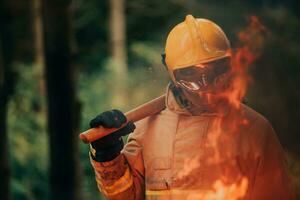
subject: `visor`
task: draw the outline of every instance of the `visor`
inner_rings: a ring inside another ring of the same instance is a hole
[[[230,56],[206,63],[202,63],[197,65],[179,69],[174,70],[173,72],[176,83],[183,88],[194,92],[199,91],[215,91],[224,86],[225,83],[228,78],[228,75],[230,71],[230,65],[231,63]]]

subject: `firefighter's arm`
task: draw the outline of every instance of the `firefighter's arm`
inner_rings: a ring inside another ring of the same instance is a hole
[[[98,162],[92,159],[91,160],[92,165],[95,171],[96,179],[98,187],[100,191],[107,199],[112,200],[139,200],[144,199],[145,192],[144,179],[144,167],[141,147],[138,139],[139,135],[136,131],[130,135],[127,143],[121,154],[111,161],[105,162]]]
[[[91,162],[95,172],[97,184],[100,191],[108,200],[117,200],[122,199],[134,200],[143,199],[144,191],[144,173],[141,150],[141,145],[135,136],[137,131],[131,135],[125,148],[123,149],[123,142],[119,135],[126,135],[131,132],[136,128],[131,125],[123,127],[119,132],[123,133],[113,133],[107,137],[118,136],[117,139],[108,139],[104,137],[107,141],[103,142],[103,138],[96,143],[92,143],[90,152]],[[123,118],[123,114],[116,117],[114,113],[112,117],[106,116],[103,117],[103,113],[94,119],[94,121],[100,121],[96,119],[103,119],[107,121],[107,117],[111,119]],[[93,128],[93,119],[91,122]],[[111,141],[114,145],[109,144]],[[119,152],[124,149],[122,153]],[[102,121],[100,125],[103,125]],[[112,127],[116,127],[113,124]],[[108,144],[109,148],[107,148]]]
[[[265,200],[269,199],[276,200],[291,200],[295,199],[294,194],[292,187],[291,180],[290,180],[283,148],[279,142],[275,133],[271,125],[266,121],[262,121],[257,124],[256,130],[262,137],[260,141],[261,151],[259,158],[257,169],[252,192],[251,193],[251,200]]]

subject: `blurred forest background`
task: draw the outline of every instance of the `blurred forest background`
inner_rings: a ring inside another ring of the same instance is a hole
[[[116,108],[126,111],[163,93],[168,82],[167,74],[162,65],[160,55],[164,50],[166,36],[173,26],[184,20],[185,15],[192,14],[196,17],[211,19],[222,27],[235,47],[239,44],[238,33],[246,28],[249,16],[257,16],[269,31],[260,57],[251,68],[252,82],[247,94],[247,103],[268,118],[274,127],[282,144],[286,150],[290,172],[300,192],[300,149],[299,140],[300,98],[299,89],[300,83],[300,15],[298,2],[294,0],[232,0],[228,1],[206,0],[100,0],[0,0],[0,161],[0,199],[32,200],[49,199],[87,199],[91,200],[102,199],[97,189],[92,169],[89,163],[88,146],[80,142],[77,136],[82,131],[87,129],[89,120],[104,110]]]

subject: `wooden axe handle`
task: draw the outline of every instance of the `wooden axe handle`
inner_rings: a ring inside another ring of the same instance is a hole
[[[127,122],[135,122],[160,112],[161,111],[166,108],[165,103],[165,95],[163,95],[146,103],[136,108],[125,113],[126,119],[127,117]],[[119,128],[105,128],[101,126],[96,128],[92,128],[82,133],[80,133],[79,138],[85,143],[90,143],[107,135],[125,126],[127,124],[125,123]]]

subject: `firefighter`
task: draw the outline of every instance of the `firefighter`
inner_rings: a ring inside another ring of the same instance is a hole
[[[237,106],[233,106],[224,94],[230,90],[232,78],[230,44],[226,36],[220,27],[210,20],[198,18],[188,15],[183,22],[175,26],[168,35],[163,62],[166,66],[172,80],[166,90],[166,109],[158,114],[146,118],[134,124],[130,122],[124,127],[111,134],[91,143],[90,153],[91,163],[95,171],[98,188],[105,197],[110,200],[131,200],[154,199],[163,200],[167,199],[178,200],[218,199],[283,200],[293,199],[293,194],[285,163],[284,152],[269,122],[262,116],[242,103]],[[118,110],[105,111],[90,121],[90,128],[101,126],[109,128],[114,127],[119,128],[126,122],[126,118],[122,112]],[[128,140],[125,146],[121,137],[129,134]]]

